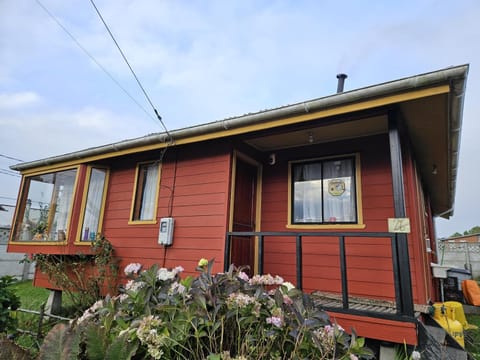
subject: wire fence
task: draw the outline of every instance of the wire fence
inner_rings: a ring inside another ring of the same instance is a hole
[[[39,311],[27,309],[19,308],[15,311],[19,326],[16,331],[20,334],[25,334],[31,336],[36,339],[38,345],[44,337],[52,327],[61,322],[70,322],[72,319],[49,313],[45,309],[46,305],[42,304]],[[29,327],[27,328],[21,328],[23,327]]]

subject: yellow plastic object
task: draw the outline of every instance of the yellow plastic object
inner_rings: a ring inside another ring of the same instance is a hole
[[[455,319],[455,307],[448,307],[443,303],[436,303],[432,306],[434,307],[434,312],[433,319],[438,323],[463,347],[465,347],[464,338],[464,329],[460,321]]]
[[[464,329],[464,330],[477,329],[479,328],[475,325],[468,324],[463,308],[463,306],[460,302],[452,301],[448,301],[444,302],[444,304],[447,309],[447,315],[448,316],[452,311],[454,315],[454,319],[459,321],[462,325]],[[452,309],[450,312],[448,309]]]

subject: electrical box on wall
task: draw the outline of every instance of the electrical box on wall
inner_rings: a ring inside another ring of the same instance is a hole
[[[169,218],[161,218],[160,221],[160,225],[158,243],[161,245],[168,246],[172,245],[173,241],[174,221],[175,220],[171,217],[167,217]]]

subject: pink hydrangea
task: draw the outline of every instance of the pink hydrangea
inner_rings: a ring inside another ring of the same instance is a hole
[[[267,324],[271,324],[279,328],[281,328],[283,325],[283,320],[281,317],[274,316],[266,318],[266,322]]]
[[[254,275],[249,281],[250,285],[282,285],[284,281],[283,278],[277,275],[274,278],[271,274],[268,274],[264,275]]]
[[[239,271],[238,277],[243,280],[247,282],[249,281],[249,277],[248,274],[244,273],[246,272],[241,271],[240,273]]]

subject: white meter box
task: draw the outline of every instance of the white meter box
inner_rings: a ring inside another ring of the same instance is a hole
[[[167,218],[161,218],[160,223],[159,234],[158,243],[161,245],[168,246],[172,245],[173,241],[174,224],[174,220],[171,216]]]

